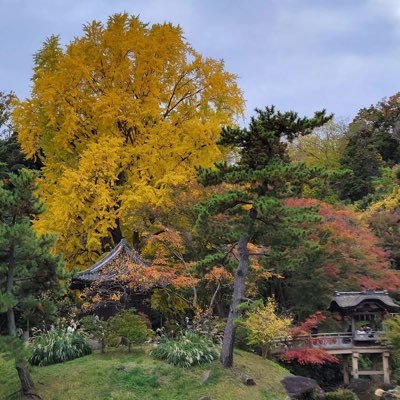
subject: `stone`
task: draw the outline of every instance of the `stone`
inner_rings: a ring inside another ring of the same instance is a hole
[[[360,378],[356,379],[352,379],[350,383],[347,387],[350,390],[357,394],[362,394],[371,391],[372,384],[370,379]]]
[[[288,376],[281,381],[290,399],[304,399],[306,395],[318,400],[325,398],[325,393],[314,379],[309,378],[300,376]]]
[[[90,338],[88,338],[87,341],[88,344],[91,349],[95,351],[96,350],[100,350],[102,349],[102,345],[100,341]]]
[[[125,371],[126,369],[126,367],[122,365],[119,365],[118,367],[117,365],[115,369],[118,371]]]
[[[211,372],[211,370],[207,370],[202,374],[201,383],[204,384],[209,379]]]
[[[203,396],[198,400],[213,400],[208,396]]]
[[[385,392],[383,389],[377,389],[374,394],[378,397],[381,398]]]
[[[242,377],[242,380],[243,384],[247,385],[248,386],[254,386],[256,384],[253,378],[247,375],[246,375]]]
[[[396,386],[394,389],[388,390],[386,391],[382,390],[380,398],[390,400],[400,399],[400,386]],[[378,392],[379,389],[374,393]]]

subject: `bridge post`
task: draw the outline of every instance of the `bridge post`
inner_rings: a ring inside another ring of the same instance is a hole
[[[389,359],[390,353],[388,352],[383,352],[382,355],[383,366],[383,370],[384,376],[383,375],[384,381],[384,383],[390,383],[390,376]]]
[[[352,373],[353,379],[357,379],[359,378],[358,361],[359,357],[359,353],[357,352],[353,352],[352,355]]]
[[[350,383],[349,368],[349,360],[347,356],[344,356],[343,361],[343,379],[344,385],[348,385]]]

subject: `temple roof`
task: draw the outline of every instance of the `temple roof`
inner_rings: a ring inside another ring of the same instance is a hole
[[[77,282],[77,281],[81,282],[90,283],[94,281],[100,277],[101,273],[103,278],[107,271],[107,267],[114,261],[120,257],[125,256],[133,262],[137,264],[145,266],[149,264],[142,258],[138,252],[128,246],[124,237],[122,240],[116,245],[114,249],[109,252],[106,256],[101,259],[89,268],[83,271],[79,272],[73,277],[73,281]],[[111,280],[115,272],[112,272],[109,277]]]
[[[335,295],[332,299],[330,304],[328,308],[329,311],[353,311],[364,303],[374,303],[378,305],[383,309],[389,312],[397,312],[400,310],[400,306],[390,297],[387,290],[378,291],[374,291],[370,291],[354,292],[335,292]]]

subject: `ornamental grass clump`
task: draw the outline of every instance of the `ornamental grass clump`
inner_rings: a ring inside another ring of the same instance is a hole
[[[216,347],[211,340],[208,339],[191,332],[187,332],[175,340],[168,338],[164,338],[152,352],[153,357],[161,360],[165,360],[169,363],[177,366],[186,368],[195,365],[213,361],[218,358],[218,353]]]
[[[34,338],[31,344],[32,348],[32,354],[29,361],[32,365],[44,366],[63,362],[84,356],[91,353],[91,349],[82,335],[77,332],[67,332],[66,330],[59,328],[55,328]]]

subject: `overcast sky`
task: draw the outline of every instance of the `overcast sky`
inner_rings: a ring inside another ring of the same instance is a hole
[[[238,82],[244,93],[247,103],[247,115],[251,115],[254,108],[274,104],[282,110],[292,109],[308,115],[316,110],[324,108],[340,117],[352,118],[360,107],[367,106],[395,93],[400,90],[400,0],[78,0],[0,0],[0,90],[6,91],[13,90],[20,97],[29,96],[32,64],[32,55],[40,48],[43,41],[52,34],[59,34],[64,44],[81,34],[83,24],[94,19],[105,21],[110,14],[125,11],[140,16],[142,21],[153,23],[168,21],[181,26],[189,43],[199,52],[206,56],[225,59],[227,70],[240,76]]]

